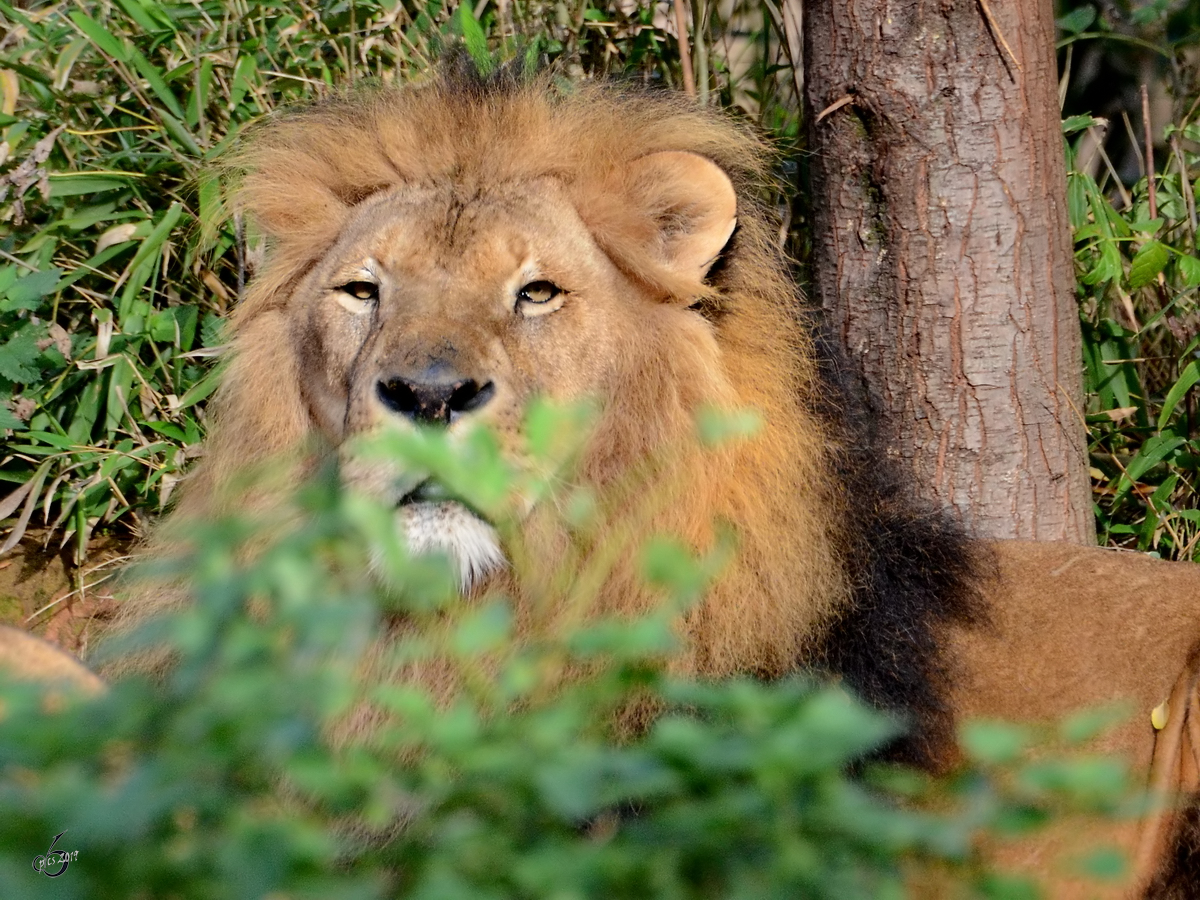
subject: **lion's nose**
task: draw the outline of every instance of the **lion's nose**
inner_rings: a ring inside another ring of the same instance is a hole
[[[474,379],[449,376],[415,379],[396,376],[379,380],[377,387],[378,396],[386,408],[419,423],[434,425],[450,425],[462,415],[481,408],[492,399],[496,391],[493,381],[482,383]]]

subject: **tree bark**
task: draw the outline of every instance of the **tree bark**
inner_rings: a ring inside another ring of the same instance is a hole
[[[1051,0],[803,0],[804,86],[812,159],[815,294],[858,375],[890,449],[911,464],[928,498],[952,507],[976,536],[1095,541],[1082,400],[1080,333],[1065,196],[1065,167],[1059,118]]]

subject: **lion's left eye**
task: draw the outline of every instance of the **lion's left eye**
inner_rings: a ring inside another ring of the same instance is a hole
[[[526,318],[535,317],[552,313],[562,307],[564,299],[568,292],[551,282],[543,280],[529,282],[517,291],[516,311]]]
[[[542,280],[529,283],[518,291],[518,299],[524,302],[540,305],[549,303],[564,293],[562,289],[550,282]]]

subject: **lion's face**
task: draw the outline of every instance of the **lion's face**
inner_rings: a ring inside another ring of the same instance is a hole
[[[705,340],[708,323],[685,305],[664,303],[620,270],[603,250],[556,179],[547,177],[464,196],[458,184],[400,186],[358,204],[333,246],[305,276],[290,298],[295,345],[301,349],[301,391],[315,429],[336,446],[387,427],[433,426],[449,429],[451,435],[475,424],[487,424],[514,466],[522,467],[519,432],[528,403],[537,396],[567,402],[587,398],[603,405],[627,380],[626,373],[650,364],[660,351],[647,336],[693,332]],[[411,550],[445,552],[457,563],[464,590],[505,563],[492,527],[458,502],[446,498],[438,485],[383,462],[349,455],[342,466],[347,485],[394,504]],[[733,228],[732,207],[686,264],[707,266]],[[721,175],[710,162],[676,153],[684,165]]]

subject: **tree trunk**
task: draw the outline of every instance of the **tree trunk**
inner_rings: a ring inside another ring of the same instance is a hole
[[[1082,403],[1080,334],[1065,197],[1065,169],[1058,109],[1051,0],[895,0],[803,0],[804,84],[812,160],[815,290],[819,301],[862,381],[889,448],[912,465],[927,498],[951,507],[978,536],[1094,541]]]

